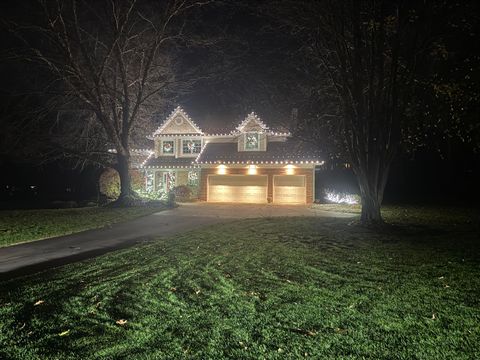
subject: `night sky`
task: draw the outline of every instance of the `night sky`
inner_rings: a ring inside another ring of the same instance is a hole
[[[188,21],[187,27],[195,33],[215,37],[215,45],[199,47],[186,46],[180,50],[184,68],[197,67],[204,78],[193,85],[189,92],[169,99],[166,105],[152,113],[150,125],[152,129],[179,103],[199,125],[208,128],[226,128],[241,121],[248,112],[255,111],[270,125],[288,125],[292,108],[296,107],[294,89],[286,85],[292,78],[299,82],[310,80],[298,71],[301,61],[295,54],[299,44],[288,32],[278,32],[270,22],[260,2],[227,1],[200,12]],[[72,164],[61,159],[50,162],[37,158],[38,145],[35,139],[48,133],[50,123],[31,119],[25,121],[25,109],[38,108],[46,98],[42,90],[50,77],[44,69],[12,57],[11,50],[21,47],[21,43],[8,32],[9,21],[32,22],[40,15],[34,1],[3,1],[0,8],[3,24],[1,40],[2,55],[0,59],[0,142],[0,200],[4,207],[9,207],[7,200],[58,199],[86,199],[96,196],[95,180],[99,173],[98,167],[89,166],[73,168]],[[452,140],[445,146],[425,146],[413,152],[405,152],[399,155],[392,168],[384,200],[393,203],[425,203],[475,205],[480,201],[480,162],[478,153],[460,141]],[[480,13],[462,13],[462,4],[456,7],[459,19],[477,20],[477,24],[467,33],[462,29],[443,38],[456,57],[445,64],[440,76],[464,76],[460,70],[466,66],[464,60],[469,57],[469,66],[475,69],[474,85],[480,85],[478,55],[480,39],[477,33]],[[354,190],[356,186],[351,171],[340,168],[323,170],[319,186],[326,184]],[[472,115],[477,123],[471,130],[479,132],[478,111]],[[441,28],[444,19],[435,19],[432,26]],[[465,11],[478,10],[471,1]],[[472,112],[479,110],[478,101]],[[12,186],[18,190],[13,195]]]

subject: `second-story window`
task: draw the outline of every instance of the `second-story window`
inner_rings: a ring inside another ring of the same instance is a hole
[[[257,133],[252,133],[254,132],[250,133],[246,133],[245,136],[245,150],[251,150],[251,151],[255,150],[259,150],[259,134]]]
[[[201,151],[201,140],[182,140],[182,153],[185,154],[199,154]]]
[[[172,140],[164,141],[166,140],[162,141],[162,153],[165,154],[174,154],[174,141]]]

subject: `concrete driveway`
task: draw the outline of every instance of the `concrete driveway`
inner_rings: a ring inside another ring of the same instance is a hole
[[[31,273],[104,254],[110,251],[127,247],[147,241],[159,236],[166,236],[202,227],[208,225],[226,222],[238,219],[265,217],[292,216],[351,217],[351,214],[328,212],[305,206],[293,206],[220,204],[193,203],[181,205],[175,209],[160,212],[123,223],[115,224],[110,227],[85,231],[80,233],[11,246],[0,249],[0,279],[6,279]]]

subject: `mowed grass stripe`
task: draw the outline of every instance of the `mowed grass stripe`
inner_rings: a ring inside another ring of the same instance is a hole
[[[450,227],[425,228],[417,237],[415,227],[389,233],[374,232],[349,224],[349,219],[275,218],[244,220],[211,227],[105,255],[95,259],[0,284],[0,356],[16,359],[74,359],[80,356],[85,359],[169,359],[173,358],[216,359],[224,358],[247,359],[321,358],[326,359],[480,359],[480,286],[479,247],[476,229],[467,224],[452,243]],[[119,319],[128,320],[124,325],[116,324]],[[41,305],[33,306],[39,300],[45,301]]]

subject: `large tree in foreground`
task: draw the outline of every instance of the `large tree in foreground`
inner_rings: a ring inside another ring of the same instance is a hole
[[[139,130],[152,112],[152,104],[158,109],[173,89],[188,83],[188,71],[180,71],[176,56],[176,48],[185,41],[184,33],[187,28],[187,14],[204,3],[199,1],[177,0],[153,2],[132,0],[108,1],[57,1],[39,1],[42,15],[37,23],[15,27],[15,33],[24,40],[27,46],[26,59],[43,65],[51,72],[53,81],[47,90],[56,95],[52,103],[69,119],[61,125],[64,133],[79,133],[69,144],[63,141],[61,146],[63,151],[94,162],[105,163],[109,153],[113,160],[113,165],[120,175],[121,193],[118,202],[127,205],[134,197],[129,172],[132,135]]]
[[[335,129],[332,133],[341,134],[340,147],[344,149],[358,181],[362,204],[361,223],[376,223],[382,221],[380,209],[391,163],[398,150],[400,144],[403,115],[407,105],[416,65],[415,57],[419,55],[419,26],[424,19],[418,19],[418,13],[404,4],[385,1],[362,1],[352,0],[338,2],[328,1],[320,2],[314,13],[318,15],[317,23],[312,32],[312,37],[305,50],[319,64],[325,84],[324,91],[328,92],[330,86],[337,96],[340,110],[335,120],[322,118],[317,121],[327,120],[323,126],[332,129],[329,122],[335,122]]]
[[[361,222],[367,224],[382,223],[380,209],[391,163],[402,146],[422,135],[421,119],[424,115],[426,103],[413,96],[422,93],[419,88],[428,88],[430,67],[442,46],[441,39],[435,31],[442,25],[435,16],[444,16],[449,7],[432,1],[383,1],[357,0],[337,1],[325,0],[313,2],[307,1],[283,1],[285,11],[277,20],[299,41],[296,70],[304,73],[302,93],[307,101],[298,117],[297,133],[309,136],[322,145],[329,144],[333,154],[343,158],[350,163],[358,181],[362,203]]]

